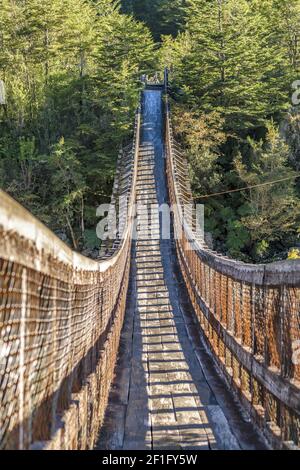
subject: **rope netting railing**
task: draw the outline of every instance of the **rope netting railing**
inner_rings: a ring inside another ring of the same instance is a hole
[[[196,230],[195,213],[191,212],[186,216],[183,207],[191,202],[192,194],[187,170],[188,164],[173,136],[168,97],[166,97],[166,124],[165,141],[169,196],[171,205],[175,208],[173,216],[177,253],[189,295],[198,319],[201,333],[219,368],[257,426],[264,434],[273,448],[300,448],[300,261],[287,261],[263,265],[253,265],[235,261],[212,251],[206,246],[200,231]]]
[[[92,448],[103,419],[117,354],[119,338],[124,316],[130,264],[131,236],[134,218],[135,184],[136,180],[140,130],[140,109],[136,115],[134,143],[130,150],[130,176],[126,165],[127,177],[129,177],[126,211],[123,215],[123,238],[110,249],[109,258],[96,262],[72,251],[51,232],[5,193],[0,190],[0,449],[28,449],[32,448],[55,449],[79,449]]]

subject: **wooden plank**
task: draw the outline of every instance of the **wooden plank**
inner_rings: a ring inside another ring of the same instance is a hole
[[[138,400],[134,399],[130,400],[127,410],[125,426],[125,433],[123,449],[137,449],[141,450],[153,448],[152,447],[151,423],[149,406],[147,397],[145,392],[143,398]]]
[[[178,428],[181,440],[181,446],[183,449],[196,450],[209,450],[209,445],[206,431],[203,425],[197,404],[194,397],[187,393],[187,394],[182,393],[180,394],[173,394],[173,398],[176,420],[179,426]]]
[[[117,404],[110,404],[106,413],[105,423],[101,430],[99,438],[99,443],[96,449],[99,450],[111,450],[109,449],[119,450],[123,448],[125,428],[126,405]]]
[[[206,406],[200,410],[201,417],[207,433],[210,444],[212,449],[227,450],[240,450],[240,447],[228,424],[223,412],[219,406]]]

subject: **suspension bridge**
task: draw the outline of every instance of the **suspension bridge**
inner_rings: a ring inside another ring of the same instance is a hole
[[[99,261],[88,259],[70,249],[50,231],[7,195],[0,193],[0,449],[106,449],[110,450],[143,449],[191,450],[242,449],[299,449],[300,415],[300,336],[300,261],[288,261],[263,265],[244,264],[216,253],[207,247],[195,223],[195,210],[186,210],[193,202],[186,158],[173,136],[166,75],[164,84],[146,84],[136,116],[132,145],[122,150],[118,161],[111,208],[118,204],[118,231],[114,239],[105,243]],[[162,237],[162,221],[159,212],[152,214],[150,235],[147,223],[152,207],[164,204],[172,205],[171,238]]]

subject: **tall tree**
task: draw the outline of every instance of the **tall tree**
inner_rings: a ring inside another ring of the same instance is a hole
[[[268,131],[265,143],[249,140],[251,152],[247,162],[243,162],[241,155],[236,158],[235,164],[239,176],[245,185],[256,187],[246,192],[244,197],[248,203],[249,213],[242,217],[242,223],[249,230],[252,244],[251,248],[253,256],[258,260],[266,255],[273,244],[279,242],[284,243],[297,233],[300,221],[299,214],[300,202],[296,195],[295,188],[295,178],[296,174],[288,164],[289,152],[288,146],[280,136],[278,130],[272,121],[268,125]],[[275,182],[270,185],[264,183]]]
[[[173,46],[174,51],[173,62],[174,72],[177,83],[186,91],[187,98],[191,104],[196,103],[206,112],[218,111],[225,116],[225,127],[230,131],[247,131],[250,127],[262,125],[264,119],[287,107],[288,96],[286,87],[284,93],[280,78],[284,73],[286,65],[283,50],[275,50],[275,44],[270,43],[270,37],[268,33],[264,33],[264,26],[266,21],[251,5],[247,0],[189,0],[187,8],[187,27],[186,32],[178,37]],[[178,49],[185,53],[179,57],[176,53]],[[167,50],[171,47],[167,39]]]
[[[185,21],[184,8],[186,1],[184,0],[123,0],[122,3],[124,11],[132,14],[139,20],[148,25],[156,41],[160,41],[162,35],[168,35],[177,36],[178,31],[182,29]]]

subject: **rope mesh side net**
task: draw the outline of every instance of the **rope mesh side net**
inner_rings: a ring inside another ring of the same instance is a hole
[[[135,178],[140,129],[140,112],[136,117],[134,145],[129,148],[126,169],[128,176],[129,160],[131,164],[130,176],[131,186],[126,182],[126,196],[131,204],[122,216],[124,237],[106,259],[96,262],[73,252],[12,199],[0,190],[0,449],[25,449],[38,447],[38,443],[63,449],[92,447],[104,413],[118,348],[118,341],[123,320],[129,273],[132,223],[134,215],[130,208],[135,197]],[[124,188],[117,188],[124,193]]]

